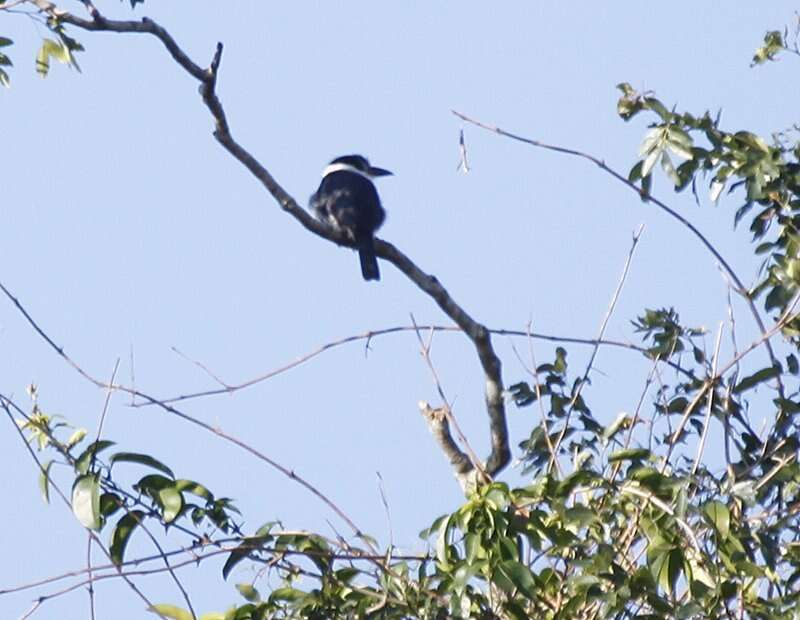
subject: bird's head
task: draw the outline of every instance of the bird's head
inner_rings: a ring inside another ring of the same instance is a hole
[[[367,158],[361,155],[346,155],[333,159],[323,172],[323,176],[331,172],[342,170],[350,170],[364,175],[371,178],[383,176],[392,175],[393,173],[387,170],[377,167],[371,166]]]

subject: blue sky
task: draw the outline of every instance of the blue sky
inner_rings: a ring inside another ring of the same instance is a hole
[[[638,226],[646,228],[607,336],[633,340],[629,322],[646,307],[676,306],[685,322],[714,329],[726,316],[725,285],[712,259],[686,231],[586,162],[532,149],[465,126],[471,173],[457,172],[459,123],[451,108],[533,138],[589,151],[623,172],[633,164],[645,127],[640,120],[626,125],[615,114],[617,82],[654,90],[665,103],[698,112],[723,108],[723,125],[767,134],[795,123],[795,58],[754,71],[748,64],[765,31],[792,20],[795,3],[652,3],[636,11],[627,3],[257,3],[148,2],[134,13],[120,2],[97,2],[107,17],[151,16],[165,26],[199,65],[208,64],[217,40],[226,44],[218,86],[234,134],[302,204],[315,189],[328,159],[357,151],[396,174],[378,185],[389,217],[380,234],[437,277],[477,320],[498,327],[586,337],[595,336]],[[361,281],[356,254],[313,237],[285,215],[247,172],[217,145],[194,83],[151,37],[79,33],[81,74],[56,65],[44,81],[34,73],[33,60],[42,29],[19,15],[1,15],[0,34],[14,39],[12,89],[0,92],[3,187],[0,280],[13,291],[46,331],[89,373],[106,378],[120,358],[120,381],[131,382],[145,392],[164,397],[215,387],[211,378],[171,350],[173,346],[233,383],[259,375],[333,340],[372,329],[417,323],[449,324],[435,305],[385,262],[380,284]],[[461,501],[459,489],[417,411],[417,400],[437,401],[436,390],[411,333],[345,346],[241,393],[190,402],[186,411],[249,442],[327,492],[365,530],[387,544],[388,528],[376,472],[382,477],[397,546],[420,550],[416,533]],[[104,432],[123,449],[152,453],[175,470],[237,500],[250,530],[279,517],[288,528],[345,529],[319,501],[279,474],[212,436],[115,394]],[[36,471],[10,425],[0,436],[3,557],[18,559],[0,564],[0,589],[84,566],[85,534],[62,505],[41,503]],[[38,384],[42,409],[94,430],[105,397],[53,354],[6,301],[0,305],[0,389],[25,404],[25,385]],[[433,341],[432,357],[461,425],[480,454],[486,453],[487,437],[480,368],[469,344],[458,335],[439,335]],[[734,200],[715,207],[672,194],[664,177],[656,178],[655,193],[696,223],[750,284],[757,273],[746,230],[732,231]],[[587,400],[604,423],[634,406],[649,366],[629,353],[602,351]],[[220,561],[182,573],[198,610],[223,609],[238,599],[232,585],[220,582]],[[124,620],[141,616],[141,604],[117,583],[98,588],[98,611]],[[86,617],[87,597],[80,591],[47,603],[35,617]],[[507,340],[495,338],[507,385],[526,377]],[[534,422],[533,409],[508,410],[514,446]],[[19,617],[35,595],[0,596],[0,617]],[[158,601],[179,602],[175,590],[158,577],[141,584]],[[737,307],[744,342],[754,334],[749,315]],[[570,362],[581,368],[590,351],[570,347]],[[536,343],[538,361],[552,357],[552,344]],[[81,2],[62,5],[80,14]],[[242,570],[230,582],[252,578]],[[149,551],[142,540],[132,550]]]

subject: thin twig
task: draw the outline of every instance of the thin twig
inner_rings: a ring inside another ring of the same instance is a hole
[[[126,569],[161,560],[165,557],[173,557],[187,554],[191,559],[185,562],[181,561],[172,564],[173,569],[190,564],[198,564],[203,560],[236,550],[240,550],[247,541],[247,537],[230,537],[170,550],[155,554],[126,560],[120,564],[112,563],[93,565],[94,574],[110,572],[110,577],[118,577],[117,567],[125,569],[127,575],[132,573]],[[359,551],[349,552],[330,552],[314,549],[297,550],[272,547],[262,545],[257,548],[268,554],[279,555],[328,558],[350,562],[385,560],[386,554],[371,554]],[[32,589],[60,581],[89,574],[87,568],[81,568],[20,585],[0,590],[0,596]],[[427,554],[392,554],[389,558],[393,561],[414,561],[419,562],[430,560],[431,556]],[[287,535],[306,535],[308,532],[295,530],[274,532],[274,536]],[[150,569],[153,573],[167,571],[165,567]],[[214,550],[198,553],[196,549],[205,549],[214,545]],[[328,544],[335,545],[333,540],[327,539]],[[86,585],[85,581],[77,585]]]
[[[679,424],[671,436],[668,449],[662,467],[662,473],[670,459],[672,453],[690,416],[705,394],[706,390],[715,386],[718,382],[730,369],[735,367],[743,358],[763,344],[765,340],[769,339],[781,331],[785,325],[796,316],[788,311],[793,309],[797,300],[779,319],[772,328],[763,334],[735,356],[712,376],[708,377],[700,387],[697,393],[685,409]],[[765,441],[762,451],[762,459],[768,449],[769,443]],[[748,428],[748,432],[756,436],[755,432]],[[746,423],[740,419],[740,423]]]
[[[383,505],[387,522],[389,537],[389,547],[394,549],[394,538],[391,514],[384,486],[384,482],[380,472],[375,472],[378,479],[378,484],[381,501]]]
[[[90,533],[87,537],[87,544],[86,557],[88,581],[87,588],[89,599],[90,620],[95,620],[95,604],[94,595],[93,578],[91,552],[93,539]]]
[[[190,598],[185,588],[175,572],[166,555],[163,548],[156,538],[145,524],[139,520],[139,527],[148,537],[156,548],[165,566],[165,568],[176,585],[186,603],[193,620],[197,620],[197,616],[195,612]],[[128,510],[128,515],[132,514]]]
[[[632,416],[623,445],[623,449],[627,449],[633,439],[633,434],[636,426],[639,420],[639,415],[645,399],[649,391],[653,380],[657,373],[659,361],[656,357],[648,373],[644,387],[641,392]],[[609,480],[613,481],[616,477],[622,466],[623,462],[618,459],[614,464]],[[652,430],[650,434],[652,438]]]
[[[343,345],[363,340],[369,343],[374,339],[381,336],[399,333],[416,331],[414,325],[408,325],[372,330],[326,343],[286,364],[250,379],[232,384],[227,384],[218,377],[211,376],[224,387],[162,398],[161,402],[169,404],[200,398],[233,393],[258,384],[298,367],[329,350]],[[647,348],[626,342],[602,339],[587,339],[517,330],[501,329],[487,329],[492,335],[531,338],[539,340],[586,346],[605,346],[630,350],[649,357],[650,353]],[[418,325],[419,330],[454,333],[461,333],[462,329],[456,326],[432,325]],[[664,362],[689,378],[694,378],[692,372],[669,360]],[[191,361],[206,370],[204,365],[187,357]],[[150,403],[140,403],[135,406],[150,406]]]
[[[645,226],[641,225],[638,230],[634,233],[631,246],[624,264],[623,270],[609,305],[602,321],[597,340],[602,340],[606,329],[617,303],[628,274],[637,245]],[[561,432],[555,442],[551,455],[551,459],[548,469],[552,468],[560,446],[569,428],[569,423],[575,404],[580,396],[584,385],[588,382],[589,376],[592,370],[594,362],[599,351],[599,345],[595,345],[583,376],[579,382],[574,394],[570,401]]]
[[[714,389],[710,389],[708,392],[707,410],[702,432],[698,443],[697,454],[692,469],[692,475],[696,474],[700,464],[706,443],[713,410],[714,393]],[[714,356],[712,362],[712,376],[716,376],[724,323],[721,322],[719,326],[715,345]]]
[[[674,518],[679,527],[684,530],[691,545],[696,552],[702,556],[702,549],[699,544],[696,536],[690,525],[682,518],[668,505],[650,492],[628,483],[620,486],[620,492],[634,495],[645,499],[667,514]]]
[[[538,376],[538,365],[536,361],[531,333],[532,321],[529,320],[526,326],[526,331],[528,335],[529,354],[531,359],[532,368],[530,372],[534,382],[534,388],[539,408],[541,421],[544,433],[545,442],[547,446],[550,456],[550,462],[555,463],[557,471],[560,477],[562,474],[560,462],[558,461],[555,447],[550,436],[550,430],[542,398],[541,383]]]
[[[106,396],[100,418],[95,438],[95,443],[100,440],[104,424],[107,414],[110,402],[111,396],[114,390],[113,386],[120,362],[120,358],[117,358],[108,383],[106,389]],[[93,466],[96,456],[96,452],[92,453],[91,463]]]
[[[439,396],[443,404],[443,413],[448,423],[455,431],[468,456],[472,466],[484,478],[488,480],[490,476],[486,471],[479,458],[471,447],[466,437],[462,431],[453,413],[451,404],[444,393],[443,387],[432,361],[430,354],[431,341],[424,343],[420,332],[417,328],[416,333],[421,349],[421,353],[428,367],[432,374]],[[411,317],[412,325],[416,326],[416,322],[412,314]],[[431,330],[430,334],[432,338],[433,332]]]
[[[202,370],[212,379],[222,387],[222,391],[229,392],[235,391],[235,389],[218,377],[219,376],[209,369],[208,366],[199,361],[192,359],[186,355],[177,348],[173,346],[171,350],[184,359],[195,365]]]

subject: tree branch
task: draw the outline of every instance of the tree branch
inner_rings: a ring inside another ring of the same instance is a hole
[[[368,343],[376,337],[398,333],[418,330],[437,332],[461,332],[460,327],[443,325],[420,325],[416,328],[411,326],[396,326],[368,331],[328,342],[296,358],[292,361],[254,377],[233,383],[228,383],[211,371],[205,363],[195,360],[173,347],[171,349],[188,361],[200,368],[222,387],[161,398],[161,402],[170,404],[198,398],[233,393],[265,381],[295,368],[331,349],[354,342],[364,340]],[[492,335],[512,337],[523,337],[529,339],[592,346],[604,346],[631,350],[650,358],[651,354],[648,348],[626,342],[604,339],[592,339],[563,336],[518,330],[487,328]],[[689,379],[694,378],[693,372],[670,360],[661,361]],[[133,407],[147,407],[150,403],[134,403]],[[104,386],[115,389],[121,386]]]
[[[353,247],[353,241],[315,218],[295,201],[257,160],[233,138],[221,103],[215,91],[216,82],[223,46],[219,42],[209,68],[204,70],[190,60],[164,28],[148,18],[137,21],[124,21],[108,20],[95,11],[91,20],[81,19],[52,5],[47,12],[57,20],[86,30],[125,33],[146,33],[154,36],[162,42],[174,60],[200,83],[200,93],[215,122],[214,136],[221,145],[256,177],[282,208],[310,232],[340,245]],[[473,319],[451,296],[435,277],[424,272],[400,250],[390,243],[376,239],[376,254],[394,265],[435,302],[465,333],[473,343],[486,378],[485,401],[490,420],[491,452],[486,462],[486,472],[493,476],[510,462],[510,452],[504,402],[500,360],[493,350],[490,333],[484,326]]]

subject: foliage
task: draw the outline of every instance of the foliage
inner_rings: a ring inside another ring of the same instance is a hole
[[[234,585],[243,600],[226,610],[199,615],[206,620],[250,620],[273,618],[666,618],[800,618],[800,474],[797,433],[800,320],[794,310],[800,290],[800,144],[791,130],[766,139],[750,131],[724,129],[719,114],[680,112],[622,82],[616,111],[626,121],[645,114],[651,122],[628,178],[650,197],[659,166],[677,192],[690,188],[699,204],[701,183],[708,182],[708,200],[718,204],[726,194],[736,200],[734,226],[746,218],[764,268],[751,290],[736,291],[750,301],[760,300],[790,350],[767,366],[744,369],[745,357],[771,337],[769,332],[726,364],[703,346],[704,329],[683,325],[675,308],[647,309],[631,323],[652,369],[639,406],[603,426],[588,402],[589,373],[573,373],[566,348],[557,347],[552,360],[532,369],[530,381],[517,381],[507,392],[522,414],[533,411],[531,434],[518,445],[526,483],[515,488],[499,480],[480,485],[457,510],[436,519],[422,535],[431,550],[423,555],[401,555],[394,548],[378,549],[374,541],[359,531],[354,540],[332,539],[313,532],[291,530],[274,521],[245,534],[233,502],[189,478],[176,478],[172,467],[151,455],[118,450],[114,441],[73,430],[60,417],[43,413],[34,387],[30,414],[17,410],[19,426],[38,450],[54,456],[40,467],[40,486],[45,501],[50,501],[54,463],[64,465],[72,486],[70,502],[75,518],[89,531],[106,533],[114,567],[144,560],[127,555],[133,537],[155,538],[149,526],[156,525],[181,541],[177,553],[191,553],[199,561],[223,555],[222,577],[227,580],[243,562],[260,568],[251,582]],[[77,67],[72,53],[83,48],[64,32],[63,24],[51,17],[47,25],[55,39],[46,38],[37,57],[37,71],[46,76],[50,58]],[[752,61],[758,66],[793,51],[788,31],[768,32]],[[194,613],[172,602],[154,604],[150,610],[164,618],[187,619]],[[719,431],[724,452],[715,465],[704,458],[707,436]],[[752,427],[749,412],[755,405],[771,424],[761,433]],[[142,468],[147,472],[128,484],[126,477]],[[8,56],[0,53],[0,66],[11,66]],[[0,68],[0,81],[7,85],[9,76]],[[156,560],[168,557],[159,545]],[[12,43],[0,37],[0,49]]]

